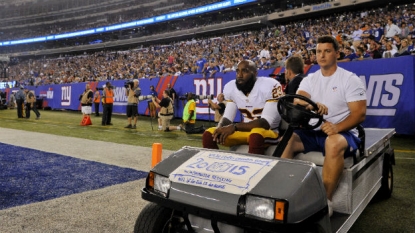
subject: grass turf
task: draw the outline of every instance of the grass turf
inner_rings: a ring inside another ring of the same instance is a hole
[[[82,119],[81,113],[77,111],[40,111],[41,115],[41,119],[37,120],[33,117],[29,119],[18,119],[16,110],[4,110],[0,112],[0,127],[19,129],[28,131],[37,132],[96,140],[148,147],[151,147],[153,143],[162,143],[164,149],[173,150],[177,150],[185,146],[202,147],[201,138],[203,134],[187,134],[181,130],[168,132],[158,131],[158,126],[157,119],[152,119],[147,116],[140,116],[137,125],[137,129],[126,129],[123,127],[127,125],[127,117],[124,115],[112,115],[112,126],[101,126],[101,117],[91,116],[92,125],[88,126],[81,126],[80,123]],[[206,127],[214,126],[214,122],[197,122],[196,126],[204,125]],[[171,121],[172,126],[182,123],[181,119],[175,119]]]

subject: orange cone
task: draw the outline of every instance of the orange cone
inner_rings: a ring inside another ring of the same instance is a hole
[[[82,120],[80,125],[83,126],[87,126],[87,116],[84,116]]]
[[[152,148],[152,163],[151,167],[153,167],[158,164],[161,160],[162,150],[162,144],[160,143],[153,143]]]
[[[86,119],[87,117],[86,121],[86,125],[92,125],[92,122],[89,114],[88,116],[87,114]]]
[[[87,116],[84,116],[81,122],[81,126],[93,125],[92,124],[92,123],[89,115],[85,115]]]

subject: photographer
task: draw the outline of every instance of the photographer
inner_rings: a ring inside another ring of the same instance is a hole
[[[159,124],[163,128],[160,128],[166,132],[170,131],[170,121],[173,117],[174,112],[173,107],[172,100],[169,96],[169,92],[170,91],[167,90],[163,91],[163,97],[160,101],[157,97],[152,97],[152,101],[156,107],[156,108],[160,108],[159,114]]]
[[[138,118],[138,98],[141,94],[141,90],[138,86],[139,84],[139,80],[134,78],[133,82],[128,82],[125,86],[127,90],[126,93],[127,98],[128,96],[127,103],[127,109],[128,125],[124,128],[136,129],[136,125]],[[132,118],[133,115],[134,117],[134,125],[131,124]]]
[[[107,82],[105,87],[103,91],[103,96],[102,100],[103,106],[103,111],[102,124],[103,126],[108,125],[112,125],[111,120],[112,113],[113,109],[114,95],[113,88],[110,82]]]
[[[92,112],[92,103],[93,93],[91,89],[90,88],[90,84],[86,84],[86,87],[84,93],[80,95],[79,99],[81,102],[81,110],[84,118],[86,115],[90,115]]]
[[[226,102],[224,102],[224,96],[222,93],[217,96],[218,103],[214,103],[211,99],[208,99],[208,103],[210,108],[214,111],[215,111],[214,121],[218,124],[220,121],[222,117],[225,110],[226,104]]]
[[[10,97],[10,101],[8,103],[9,108],[12,109],[16,108],[16,102],[15,93],[11,93]]]
[[[36,119],[37,121],[40,117],[40,114],[36,107],[36,100],[35,96],[32,91],[30,91],[26,88],[25,87],[26,99],[26,118],[30,118],[30,112],[32,109],[35,113],[36,115]]]

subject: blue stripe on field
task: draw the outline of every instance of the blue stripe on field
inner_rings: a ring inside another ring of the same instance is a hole
[[[132,169],[119,167],[91,161],[84,160],[62,155],[51,153],[0,143],[0,210],[16,206],[53,199],[64,196],[96,189],[139,179],[146,177],[147,172],[139,171]]]

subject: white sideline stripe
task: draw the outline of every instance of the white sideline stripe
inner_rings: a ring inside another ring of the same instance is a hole
[[[401,158],[395,157],[395,159],[409,160],[415,160],[415,158],[407,158],[399,157]]]

